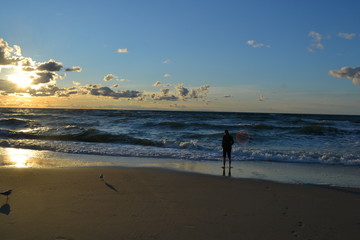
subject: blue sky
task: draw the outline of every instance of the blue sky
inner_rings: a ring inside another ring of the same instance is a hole
[[[256,1],[201,1],[105,1],[20,1],[3,3],[0,12],[0,37],[2,41],[3,62],[0,54],[0,97],[2,106],[101,108],[195,110],[261,112],[272,112],[360,114],[360,17],[358,13],[360,2],[354,0],[332,1],[298,1],[292,0]],[[21,76],[27,84],[21,86]],[[24,59],[31,59],[31,63],[25,63]],[[31,65],[31,69],[24,70]]]

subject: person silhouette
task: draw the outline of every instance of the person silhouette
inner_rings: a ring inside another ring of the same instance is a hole
[[[226,162],[226,156],[228,156],[229,162],[229,168],[231,168],[231,156],[232,146],[234,143],[233,137],[230,135],[228,130],[225,130],[224,133],[222,140],[223,156],[223,168],[225,168]]]

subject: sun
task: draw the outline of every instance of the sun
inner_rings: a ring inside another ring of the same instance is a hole
[[[14,83],[20,88],[24,89],[29,87],[32,83],[32,79],[31,79],[30,75],[25,72],[16,72],[16,73],[9,75],[7,75],[9,81],[13,82]]]

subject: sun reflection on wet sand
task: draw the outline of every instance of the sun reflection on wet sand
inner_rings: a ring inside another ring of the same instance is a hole
[[[14,167],[23,168],[32,167],[34,163],[35,162],[31,161],[35,156],[34,155],[35,152],[30,150],[25,149],[5,148],[4,151],[5,157],[4,155],[5,164]]]

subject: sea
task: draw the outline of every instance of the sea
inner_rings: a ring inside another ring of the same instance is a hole
[[[349,184],[337,184],[343,176],[336,176],[335,183],[322,179],[318,181],[331,184],[360,187],[360,116],[352,115],[296,114],[264,113],[168,111],[131,110],[53,109],[0,108],[0,166],[5,167],[17,166],[19,160],[10,157],[24,154],[26,158],[43,160],[22,160],[22,167],[64,166],[71,161],[71,166],[170,166],[174,168],[235,177],[240,176],[267,179],[271,168],[275,175],[283,175],[298,182],[319,183],[292,175],[305,175],[317,168],[313,177],[317,177],[321,173],[351,175]],[[232,151],[232,159],[234,168],[224,174],[220,168],[222,164],[221,139],[226,128],[235,139]],[[244,132],[248,134],[245,142],[238,138]]]

